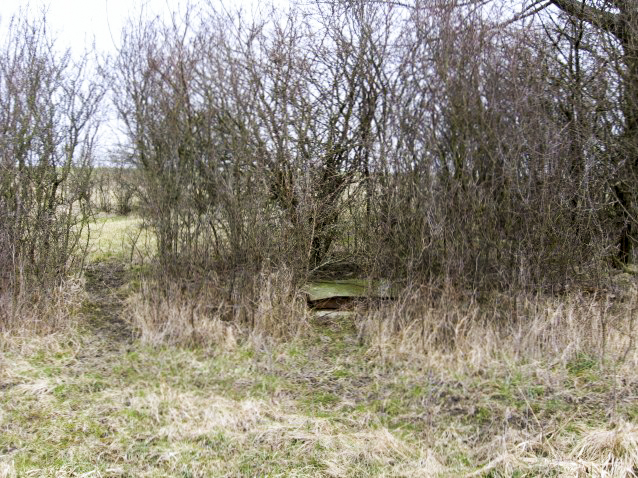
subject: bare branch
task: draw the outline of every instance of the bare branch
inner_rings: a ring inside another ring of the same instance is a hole
[[[584,1],[580,2],[573,0],[550,0],[550,2],[564,12],[604,30],[612,34],[618,38],[624,41],[626,40],[626,32],[621,19],[619,15],[586,5]]]

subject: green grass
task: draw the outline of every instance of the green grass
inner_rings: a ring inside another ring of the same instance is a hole
[[[513,374],[495,369],[488,375],[460,374],[453,379],[443,370],[423,370],[403,364],[383,365],[366,357],[366,350],[342,337],[346,351],[308,337],[292,344],[279,346],[276,360],[249,347],[213,354],[198,350],[121,345],[105,355],[104,344],[85,334],[52,349],[44,345],[26,356],[17,351],[6,353],[2,382],[0,447],[2,458],[18,476],[75,476],[92,472],[112,476],[250,476],[418,476],[427,460],[440,465],[444,477],[470,471],[489,461],[484,447],[509,430],[531,437],[541,429],[552,437],[546,446],[561,447],[578,440],[582,425],[567,429],[565,421],[606,428],[606,415],[591,408],[611,397],[600,397],[588,406],[574,406],[592,398],[570,376],[571,370],[560,371],[550,379],[558,386],[550,390],[537,376],[538,370],[522,367]],[[619,401],[618,414],[628,420],[636,419],[635,403]],[[599,386],[610,378],[598,375]]]
[[[335,410],[342,400],[336,393],[325,390],[315,393],[297,379],[288,381],[278,373],[263,373],[264,362],[252,360],[242,350],[211,357],[195,351],[139,348],[133,352],[106,356],[99,373],[91,372],[95,362],[86,363],[77,356],[88,352],[96,345],[78,338],[76,345],[52,353],[39,350],[38,360],[27,360],[19,355],[9,354],[8,359],[21,376],[7,388],[2,400],[4,432],[0,438],[0,449],[10,452],[11,462],[17,474],[32,473],[36,470],[44,476],[79,474],[96,470],[103,472],[119,468],[128,476],[174,476],[185,471],[199,475],[245,473],[316,473],[336,465],[371,473],[392,470],[392,465],[383,465],[383,455],[358,462],[353,450],[378,434],[381,440],[387,440],[386,432],[377,427],[361,428],[358,423],[341,421],[337,412],[324,417],[317,410]],[[395,443],[389,443],[387,453],[393,456]],[[415,447],[413,461],[420,455]]]
[[[88,256],[89,262],[98,262],[112,259],[142,261],[152,253],[155,239],[153,235],[146,229],[142,229],[142,220],[135,215],[123,216],[106,215],[98,217],[94,223],[90,225],[90,246]]]
[[[419,357],[361,343],[356,316],[314,322],[298,337],[285,344],[248,339],[231,348],[149,347],[104,328],[134,287],[125,282],[111,292],[97,289],[82,308],[81,326],[73,332],[37,338],[6,337],[0,358],[0,476],[128,476],[132,477],[215,476],[461,476],[470,472],[480,476],[570,476],[570,470],[594,470],[612,455],[629,461],[632,439],[638,436],[635,373],[608,368],[589,355],[577,355],[564,364],[549,356],[546,361],[501,357],[482,361],[480,366],[435,354]],[[102,262],[106,269],[93,268],[86,281],[96,281],[114,265],[129,260],[126,240],[139,224],[138,218],[102,218],[100,233],[94,236],[91,263]],[[135,274],[123,274],[123,280],[130,280]]]

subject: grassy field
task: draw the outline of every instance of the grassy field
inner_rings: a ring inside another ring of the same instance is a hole
[[[503,338],[496,345],[487,328],[479,340],[447,351],[410,349],[400,339],[384,341],[379,317],[303,318],[308,323],[296,337],[283,343],[259,335],[243,336],[228,325],[225,339],[206,347],[149,346],[137,337],[124,313],[137,279],[130,264],[132,239],[138,234],[136,218],[102,218],[100,233],[95,235],[85,279],[85,297],[74,326],[67,331],[42,337],[4,335],[0,365],[0,477],[275,476],[618,476],[634,476],[638,471],[638,376],[635,365],[635,346],[621,353],[623,360],[602,359],[595,353],[547,350],[544,355],[516,354],[525,334]],[[561,303],[552,310],[563,318],[577,313],[578,306]]]
[[[102,215],[96,219],[89,229],[90,239],[89,243],[88,260],[94,263],[114,259],[125,262],[139,262],[148,257],[154,244],[154,237],[147,230],[142,228],[142,222],[139,217],[131,216]]]

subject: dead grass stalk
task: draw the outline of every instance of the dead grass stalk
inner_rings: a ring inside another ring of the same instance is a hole
[[[480,303],[472,296],[466,296],[452,289],[445,290],[435,299],[421,289],[413,289],[404,294],[395,302],[364,313],[359,326],[359,337],[372,348],[373,352],[398,358],[428,358],[438,363],[443,357],[447,363],[478,369],[506,357],[511,360],[527,362],[539,360],[564,365],[576,357],[584,354],[595,358],[619,362],[628,370],[633,370],[638,363],[638,352],[634,346],[635,342],[634,316],[636,312],[636,295],[621,297],[610,294],[587,295],[578,293],[562,296],[494,296]]]
[[[126,302],[124,314],[136,331],[142,342],[153,345],[167,344],[191,346],[218,347],[225,349],[233,349],[240,338],[249,338],[257,342],[295,337],[307,322],[308,316],[304,298],[294,286],[291,273],[281,272],[263,272],[240,286],[229,286],[228,281],[215,277],[208,277],[205,282],[197,284],[173,283],[161,284],[156,281],[144,280],[138,293],[132,294]]]

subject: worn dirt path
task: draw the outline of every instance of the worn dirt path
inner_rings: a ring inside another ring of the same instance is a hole
[[[86,318],[85,325],[86,329],[85,340],[89,341],[91,346],[86,348],[87,354],[80,353],[76,358],[86,366],[88,361],[108,362],[110,354],[120,355],[130,351],[134,341],[133,331],[128,323],[121,317],[126,293],[122,291],[122,287],[126,284],[128,272],[127,265],[115,259],[90,263],[85,271],[87,299],[83,308],[83,314]]]

